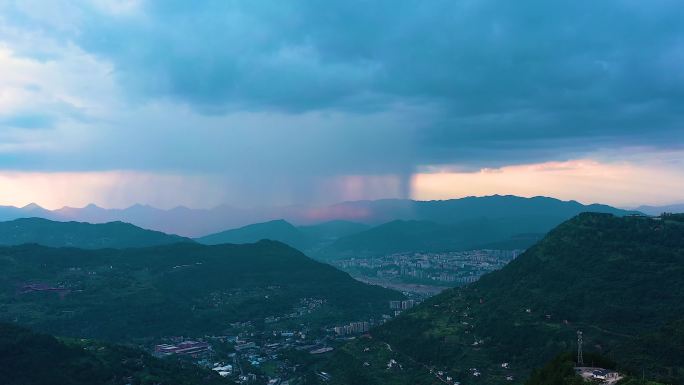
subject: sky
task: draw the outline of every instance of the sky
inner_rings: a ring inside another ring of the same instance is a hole
[[[325,204],[347,200],[390,198],[440,199],[493,194],[541,195],[624,206],[684,202],[684,11],[680,0],[527,1],[459,0],[198,1],[106,0],[1,0],[0,5],[0,205],[22,205],[35,202],[49,208],[95,203],[105,207],[125,207],[139,202],[165,208],[180,206]]]

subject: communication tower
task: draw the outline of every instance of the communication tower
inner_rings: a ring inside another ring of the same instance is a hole
[[[582,366],[584,365],[583,358],[583,353],[582,349],[583,341],[583,335],[582,331],[577,330],[577,366]]]

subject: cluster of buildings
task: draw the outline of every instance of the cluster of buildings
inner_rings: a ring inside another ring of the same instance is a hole
[[[624,378],[616,371],[612,370],[603,368],[595,367],[576,367],[575,369],[576,373],[586,380],[600,382],[598,383],[613,384]]]
[[[352,322],[347,325],[339,326],[335,326],[334,329],[335,335],[340,336],[350,335],[355,334],[360,334],[368,332],[370,328],[370,323],[365,321],[359,322]]]
[[[412,299],[407,299],[409,300],[397,301],[390,301],[389,305],[391,310],[407,310],[412,308],[418,304],[418,302]]]
[[[394,311],[394,316],[398,316],[402,311],[410,309],[420,304],[420,302],[413,299],[406,299],[408,300],[398,301],[390,301],[389,305],[390,309]]]
[[[455,379],[445,371],[437,371],[433,374],[442,382],[451,385],[460,385],[460,382]]]
[[[279,315],[275,315],[267,317],[264,320],[265,323],[274,323],[282,321],[286,319],[290,319],[297,318],[305,316],[314,312],[326,304],[328,302],[324,299],[316,298],[301,298],[299,302],[299,306],[294,307],[292,312],[287,314]]]
[[[153,354],[158,357],[162,357],[174,355],[181,359],[189,360],[214,372],[221,377],[231,379],[240,384],[259,383],[267,383],[273,385],[280,385],[289,384],[281,378],[295,375],[296,366],[281,357],[282,351],[290,349],[297,349],[301,344],[311,343],[300,338],[306,333],[300,332],[275,332],[255,331],[250,323],[236,323],[235,335],[206,336],[204,340],[195,341],[191,340],[186,340],[182,337],[170,337],[166,338],[167,343],[155,345]],[[275,372],[263,373],[260,368],[267,363],[271,367],[275,367]]]
[[[292,380],[297,380],[306,373],[284,353],[292,350],[306,352],[313,355],[324,355],[334,350],[333,345],[338,338],[331,333],[331,329],[321,330],[317,333],[305,327],[301,329],[259,330],[250,322],[235,322],[226,331],[227,335],[206,336],[202,339],[192,340],[182,337],[166,337],[162,344],[154,345],[153,354],[159,357],[175,355],[180,359],[189,360],[214,372],[218,375],[241,384],[264,383],[272,385],[287,385]],[[370,322],[352,322],[342,327],[343,332],[353,334],[366,332],[371,327]],[[307,301],[306,306],[318,307],[322,304],[317,301]]]
[[[335,266],[355,276],[384,279],[409,283],[445,283],[455,285],[460,285],[474,282],[483,274],[499,269],[518,256],[523,250],[490,250],[489,249],[452,252],[419,252],[390,254],[383,257],[353,258],[336,261]]]
[[[67,294],[71,293],[71,289],[67,287],[62,283],[55,286],[42,283],[28,283],[23,285],[22,285],[19,292],[22,294],[25,294],[35,292],[53,292],[59,295],[60,299],[64,299]]]
[[[155,355],[159,356],[180,355],[187,355],[195,357],[201,354],[209,352],[212,346],[208,343],[199,341],[184,341],[174,345],[170,344],[160,344],[155,346],[154,351]]]
[[[363,321],[356,321],[341,325],[330,325],[324,328],[311,329],[303,323],[296,327],[290,320],[295,317],[301,317],[317,311],[326,305],[326,300],[319,298],[301,298],[287,313],[274,315],[263,318],[265,329],[257,326],[256,319],[230,323],[221,335],[207,336],[193,340],[182,337],[167,337],[153,346],[153,354],[159,357],[175,355],[180,359],[191,361],[237,383],[246,384],[255,382],[276,385],[285,385],[302,378],[306,374],[288,353],[292,351],[306,352],[312,355],[321,355],[328,354],[345,339],[367,333],[372,326],[377,325],[373,318]],[[229,301],[233,295],[244,295],[244,292],[228,291],[212,293],[211,300],[214,306]],[[407,309],[415,306],[416,302],[412,300],[398,302],[399,309]]]
[[[234,344],[234,349],[238,352],[246,351],[247,350],[254,349],[257,347],[255,343],[250,341],[243,341],[239,342],[236,342],[235,346]]]
[[[244,383],[253,382],[257,380],[257,378],[256,374],[250,373],[242,375],[241,374],[238,378],[237,383]]]
[[[233,366],[229,364],[215,363],[213,368],[211,369],[214,371],[219,375],[222,377],[227,377],[233,374]]]

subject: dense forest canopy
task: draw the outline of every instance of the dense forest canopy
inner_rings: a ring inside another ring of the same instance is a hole
[[[124,340],[169,335],[190,335],[221,332],[231,322],[261,320],[269,316],[288,313],[305,298],[323,299],[326,304],[317,318],[318,326],[332,321],[367,319],[385,310],[390,299],[402,299],[401,293],[361,283],[332,267],[310,259],[298,251],[279,242],[263,241],[255,244],[206,246],[192,243],[183,243],[148,248],[88,250],[65,248],[50,248],[33,245],[0,248],[0,319],[19,322],[53,334],[115,340]]]
[[[59,340],[52,336],[34,332],[12,324],[0,323],[0,384],[7,385],[115,385],[121,384],[142,385],[163,384],[186,385],[196,384],[215,385],[231,383],[209,370],[178,361],[157,359],[139,349],[84,340]]]

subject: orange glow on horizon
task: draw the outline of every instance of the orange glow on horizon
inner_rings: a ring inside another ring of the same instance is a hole
[[[684,188],[684,171],[659,167],[639,166],[628,162],[612,163],[603,163],[589,159],[581,159],[564,162],[549,162],[534,164],[508,166],[495,169],[484,169],[474,172],[456,172],[446,169],[414,174],[412,180],[412,197],[419,200],[446,199],[457,197],[507,194],[528,197],[543,195],[566,200],[575,200],[585,203],[603,203],[618,206],[628,206],[644,204],[668,204],[681,201]]]
[[[220,190],[205,177],[128,171],[76,172],[34,172],[0,171],[0,205],[9,205],[21,207],[34,202],[47,209],[58,209],[65,206],[82,207],[92,203],[109,208],[121,208],[128,207],[136,203],[150,204],[160,208],[170,208],[182,205],[203,208],[221,203]]]
[[[643,204],[659,205],[683,202],[684,169],[643,162],[638,164],[629,162],[605,163],[590,159],[579,159],[565,162],[554,162],[509,166],[472,172],[455,171],[446,167],[429,167],[411,177],[411,198],[419,200],[448,199],[461,197],[506,194],[528,197],[541,195],[567,200],[575,200],[585,203],[602,203],[622,207],[631,207]],[[181,205],[194,208],[211,208],[222,204],[243,205],[247,203],[233,200],[226,201],[226,182],[220,175],[195,175],[152,173],[128,171],[76,172],[25,172],[0,170],[0,205],[24,206],[30,203],[36,203],[48,209],[57,209],[64,206],[81,207],[92,203],[109,208],[124,208],[136,203],[147,204],[161,208],[171,208]],[[345,175],[310,182],[313,196],[327,198],[323,205],[337,202],[369,199],[394,198],[401,196],[401,178],[396,175]],[[325,219],[331,210],[312,201],[308,203],[320,208],[309,211],[310,216]],[[348,219],[359,220],[364,216],[363,212],[349,212]],[[268,207],[274,202],[247,202]]]

